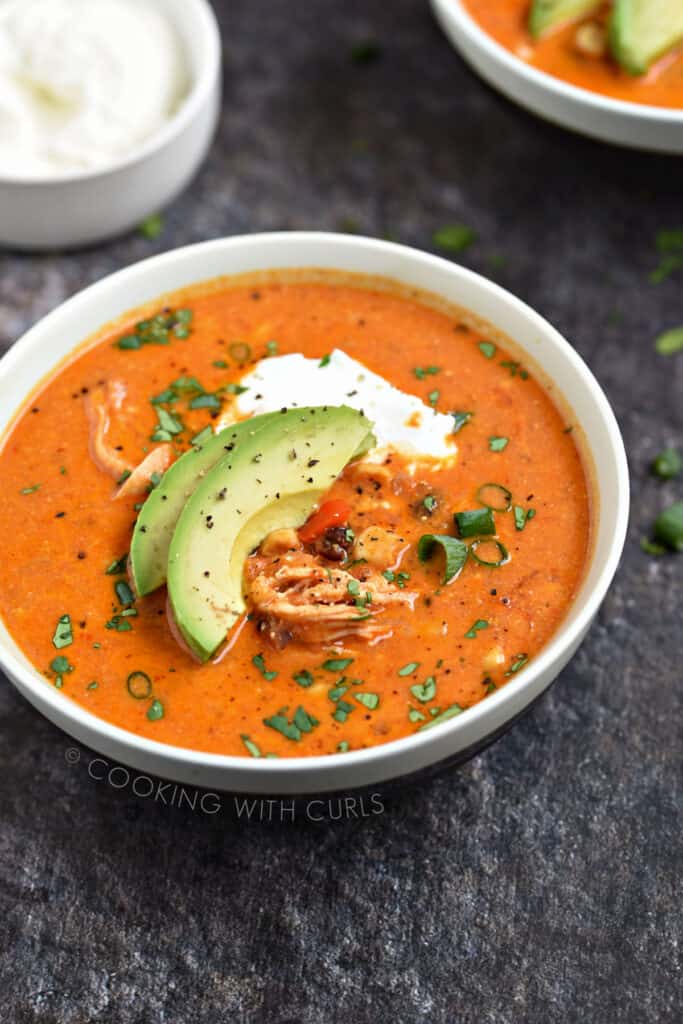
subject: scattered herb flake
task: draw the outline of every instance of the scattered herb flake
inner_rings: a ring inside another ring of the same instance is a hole
[[[310,671],[304,669],[294,674],[292,678],[302,687],[307,688],[314,684],[314,678]]]
[[[456,703],[434,716],[431,721],[429,721],[420,727],[420,730],[425,730],[449,720],[458,715],[464,710],[461,706]]]
[[[410,662],[405,665],[399,669],[397,674],[402,677],[408,676],[414,673],[420,666],[420,662]]]
[[[493,452],[501,452],[507,447],[509,440],[506,436],[489,436],[489,450]]]
[[[476,638],[478,632],[488,628],[489,624],[487,620],[477,619],[470,628],[464,635],[465,638],[471,639]]]
[[[421,684],[415,684],[410,687],[410,692],[416,700],[422,703],[426,703],[434,699],[437,689],[435,676],[430,676]]]
[[[473,418],[474,413],[470,411],[466,412],[460,412],[456,411],[451,413],[454,421],[452,433],[456,434]]]
[[[478,343],[478,347],[481,353],[488,359],[492,359],[495,357],[497,350],[497,346],[493,342],[484,340]]]
[[[37,484],[27,487],[21,489],[19,493],[22,495],[28,495],[32,494],[36,492],[40,489],[41,484]]]
[[[469,247],[476,239],[476,234],[471,228],[463,224],[457,223],[446,225],[434,233],[433,238],[433,242],[435,246],[445,251],[452,253],[458,253],[463,251]]]
[[[431,558],[436,547],[440,546],[443,550],[445,555],[445,565],[443,583],[449,583],[457,577],[463,568],[468,556],[468,547],[463,541],[449,535],[442,535],[426,534],[419,539],[417,551],[419,560],[424,563]]]
[[[352,658],[332,658],[326,660],[322,665],[322,669],[331,672],[342,672],[353,663],[354,659]]]
[[[267,671],[263,655],[260,653],[253,656],[252,663],[267,681],[271,681],[278,677],[278,671]]]
[[[673,479],[679,475],[683,466],[683,461],[678,451],[673,448],[666,448],[654,459],[651,465],[651,469],[652,473],[662,479]]]
[[[255,743],[245,734],[241,734],[240,737],[250,755],[255,758],[260,758],[262,755],[260,750],[256,743]]]
[[[529,656],[524,653],[515,655],[509,669],[505,672],[505,676],[508,677],[515,674],[523,668],[529,662]]]
[[[164,706],[160,700],[154,699],[146,714],[147,719],[151,721],[157,721],[163,718],[165,713]]]
[[[370,710],[374,710],[379,706],[380,698],[378,694],[371,692],[354,692],[353,696],[358,702]]]
[[[143,237],[149,240],[154,240],[162,234],[164,227],[164,221],[160,214],[153,214],[145,219],[139,226],[138,230]]]
[[[69,614],[63,614],[58,621],[54,633],[52,642],[55,648],[60,649],[64,648],[72,644],[73,640],[73,633],[71,620]]]
[[[321,358],[319,362],[319,368],[324,368],[330,363],[331,355],[328,353]]]
[[[661,355],[666,356],[671,356],[683,351],[683,326],[670,329],[658,336],[655,342],[656,351]]]
[[[124,580],[119,580],[114,585],[115,592],[120,605],[125,606],[133,604],[135,600],[135,596],[129,584]]]

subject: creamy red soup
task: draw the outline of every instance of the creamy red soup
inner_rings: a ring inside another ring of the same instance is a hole
[[[615,5],[611,3],[588,4],[586,12],[577,17],[560,17],[557,24],[550,24],[537,34],[532,33],[530,18],[533,4],[526,0],[463,0],[464,6],[479,25],[498,42],[531,66],[574,85],[615,99],[660,107],[683,108],[683,38],[683,21],[679,10],[677,16],[680,26],[677,43],[655,57],[648,47],[641,58],[637,51],[638,40],[646,35],[635,24],[633,28],[633,44],[614,52],[609,22],[614,16]],[[656,3],[652,5],[654,16],[662,18]]]
[[[581,582],[591,535],[590,488],[576,441],[580,427],[562,407],[560,399],[503,337],[466,314],[384,283],[320,275],[215,282],[170,296],[103,329],[52,374],[34,393],[6,436],[0,457],[2,479],[0,613],[14,638],[51,687],[104,720],[144,737],[201,751],[257,757],[315,755],[357,750],[437,727],[503,687],[514,686],[559,627]]]

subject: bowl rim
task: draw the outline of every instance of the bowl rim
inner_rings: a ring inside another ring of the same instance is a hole
[[[48,685],[36,666],[23,664],[0,636],[0,667],[34,697],[40,711],[47,704],[56,718],[74,722],[106,745],[132,750],[169,766],[174,764],[276,780],[277,776],[341,769],[352,761],[355,768],[428,748],[440,738],[452,737],[501,710],[505,721],[513,718],[515,698],[523,688],[532,690],[537,679],[550,671],[565,651],[577,647],[601,604],[618,566],[626,535],[629,513],[629,480],[626,453],[617,420],[602,389],[589,367],[566,339],[534,309],[501,286],[453,261],[404,245],[368,237],[327,232],[305,231],[260,233],[222,238],[190,245],[147,258],[107,276],[82,289],[32,326],[0,360],[0,379],[10,376],[15,365],[31,355],[46,331],[58,332],[61,316],[97,299],[111,288],[124,288],[132,280],[204,254],[259,247],[263,252],[262,270],[269,270],[268,249],[286,245],[292,249],[290,268],[315,269],[314,265],[297,260],[296,249],[316,242],[343,251],[357,250],[405,259],[427,270],[434,268],[476,285],[525,317],[542,338],[557,348],[585,382],[603,422],[615,464],[618,493],[614,510],[615,522],[602,570],[570,623],[566,617],[550,640],[519,676],[515,687],[503,687],[460,715],[434,728],[364,749],[343,753],[271,759],[211,753],[148,739],[106,721]],[[4,441],[31,392],[32,388],[17,400],[0,440]],[[50,362],[35,386],[69,356]],[[555,379],[559,391],[571,405],[571,399]],[[77,350],[85,339],[80,339],[72,351]],[[597,558],[597,544],[590,557]],[[202,277],[186,286],[201,283]],[[233,270],[227,277],[241,273]]]
[[[215,12],[208,0],[183,0],[185,5],[195,7],[196,31],[205,52],[195,75],[189,91],[171,117],[145,141],[126,155],[104,166],[89,170],[69,171],[51,176],[19,175],[7,175],[0,172],[0,186],[18,186],[33,189],[56,187],[99,180],[123,171],[142,162],[182,135],[211,99],[216,78],[220,72],[222,53],[222,45],[220,31]],[[178,30],[180,35],[185,39],[187,34]]]
[[[527,64],[486,32],[474,19],[460,0],[430,0],[432,7],[460,30],[472,46],[484,51],[491,60],[503,65],[512,74],[524,79],[532,86],[545,90],[560,99],[569,99],[578,104],[593,108],[606,115],[614,115],[639,121],[657,122],[662,124],[683,125],[683,109],[661,107],[612,98],[572,84]]]

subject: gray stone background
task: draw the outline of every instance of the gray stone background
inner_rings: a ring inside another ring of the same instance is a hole
[[[281,228],[354,229],[430,249],[433,231],[453,220],[472,225],[480,239],[461,259],[530,302],[572,340],[606,389],[625,434],[633,480],[633,520],[621,570],[585,645],[545,700],[494,747],[462,768],[385,799],[385,813],[352,820],[261,824],[239,820],[228,804],[216,816],[183,810],[93,782],[87,775],[88,751],[74,767],[64,761],[70,742],[4,683],[0,691],[0,937],[3,947],[0,1017],[3,1024],[171,1024],[187,1022],[506,1024],[564,1022],[659,1024],[680,1019],[681,562],[644,556],[637,543],[661,506],[680,494],[680,483],[662,484],[647,475],[648,462],[664,444],[681,440],[681,358],[663,359],[652,348],[656,334],[683,321],[682,272],[657,286],[649,284],[658,229],[683,227],[681,160],[611,149],[539,122],[487,88],[464,66],[434,25],[425,0],[216,0],[225,42],[225,101],[220,133],[208,163],[190,189],[167,213],[164,235],[152,243],[135,234],[84,253],[35,257],[0,253],[0,344],[6,348],[32,323],[84,285],[156,251],[222,235]],[[362,66],[350,59],[354,45],[369,37],[381,44],[380,59]]]

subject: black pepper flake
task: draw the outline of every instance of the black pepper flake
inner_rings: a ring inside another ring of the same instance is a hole
[[[310,459],[307,464],[308,467],[311,468],[318,464],[320,460],[318,459]]]
[[[490,595],[492,596],[496,596],[497,594],[497,590],[494,588],[490,590]]]
[[[203,572],[203,576],[207,578],[210,577],[210,571],[207,570]]]
[[[288,408],[285,406],[280,409],[280,413],[283,414],[287,413],[288,412]]]
[[[39,413],[40,411],[39,407],[33,407],[31,410],[32,413],[35,414]]]
[[[84,560],[87,556],[85,551],[79,551],[77,554],[77,558],[80,560]]]
[[[217,499],[220,500],[225,500],[227,495],[227,487],[223,487],[217,494]]]
[[[59,512],[55,514],[55,518],[64,518],[66,515],[66,513],[64,512]]]
[[[140,532],[142,533],[146,533],[147,531],[147,527],[143,525],[143,526],[140,527]]]

